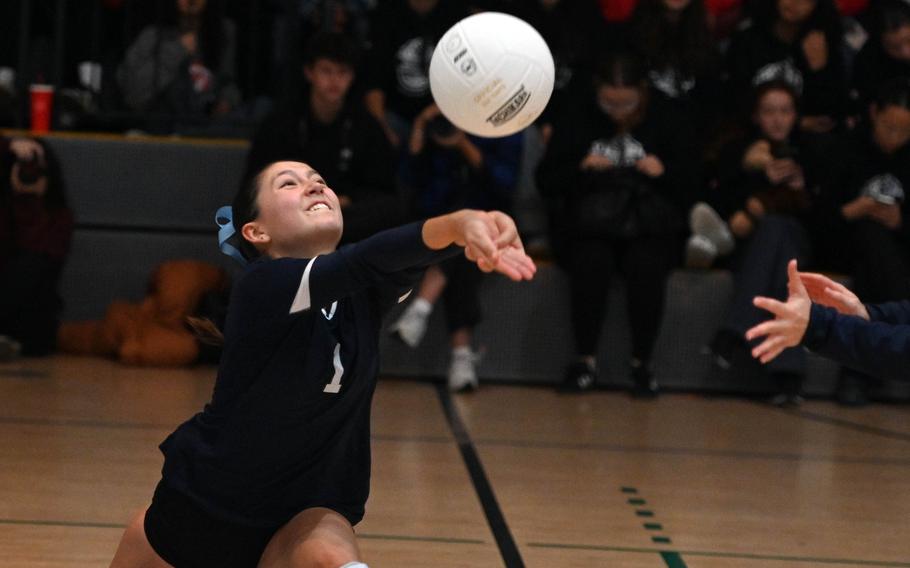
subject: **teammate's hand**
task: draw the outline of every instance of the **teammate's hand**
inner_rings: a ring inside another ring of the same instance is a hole
[[[841,284],[821,274],[800,272],[799,276],[812,302],[832,308],[845,315],[860,317],[868,321],[870,317],[867,308],[854,293]]]
[[[756,297],[753,301],[754,305],[774,314],[775,319],[759,324],[748,330],[745,337],[749,341],[764,336],[765,340],[752,350],[752,356],[759,359],[764,365],[777,357],[784,349],[798,345],[802,340],[808,326],[812,301],[798,273],[797,260],[791,260],[788,265],[788,286],[789,296],[786,302],[764,297]]]

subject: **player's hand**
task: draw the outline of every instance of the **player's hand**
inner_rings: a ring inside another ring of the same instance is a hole
[[[661,160],[656,156],[652,154],[648,154],[643,158],[636,162],[635,166],[639,171],[652,178],[657,178],[661,176],[665,173],[665,167]]]
[[[478,267],[485,272],[497,271],[516,281],[532,279],[536,271],[536,266],[525,252],[514,222],[509,216],[499,212],[467,211],[461,225],[462,240],[455,243],[465,247],[466,258],[477,263]]]
[[[736,211],[731,217],[728,222],[732,233],[739,238],[746,238],[751,234],[754,228],[753,220],[743,211]]]
[[[768,297],[756,297],[753,301],[754,305],[772,313],[776,318],[759,324],[748,330],[745,336],[748,341],[764,337],[763,341],[752,350],[752,356],[766,364],[778,356],[784,349],[798,345],[802,340],[808,326],[812,301],[800,277],[796,260],[791,260],[788,265],[788,287],[789,295],[787,301],[783,302]]]
[[[865,306],[855,294],[843,285],[821,274],[800,272],[799,276],[812,302],[832,308],[845,315],[859,317],[868,321],[870,317],[868,311]]]

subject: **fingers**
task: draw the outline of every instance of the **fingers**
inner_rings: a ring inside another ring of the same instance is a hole
[[[490,214],[495,224],[498,235],[495,240],[496,248],[501,248],[513,244],[517,241],[520,246],[520,240],[517,228],[511,217],[499,212],[491,212]]]
[[[770,312],[776,316],[782,317],[788,314],[786,304],[774,299],[760,296],[754,298],[753,303],[755,306]]]
[[[797,261],[794,259],[789,261],[788,266],[788,291],[791,296],[803,296],[808,297],[808,293],[799,275]]]
[[[774,336],[767,339],[752,350],[752,357],[760,360],[763,364],[767,364],[779,355],[787,347],[785,338],[782,336]]]
[[[747,341],[751,341],[760,337],[768,336],[782,331],[782,324],[777,320],[769,320],[753,327],[747,331],[745,337]]]

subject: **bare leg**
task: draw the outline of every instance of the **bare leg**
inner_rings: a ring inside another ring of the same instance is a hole
[[[473,332],[472,328],[464,327],[451,332],[450,341],[452,348],[465,347],[471,347]]]
[[[148,542],[144,530],[145,508],[132,518],[133,519],[127,527],[124,532],[114,557],[109,568],[172,568],[170,564],[161,559]]]
[[[418,291],[418,296],[431,304],[435,304],[445,288],[447,281],[445,274],[438,266],[434,265],[429,267],[426,271]]]
[[[295,516],[274,535],[264,551],[257,568],[338,568],[348,563],[358,561],[360,556],[352,526],[343,516],[334,511],[324,508],[311,508],[303,511]]]

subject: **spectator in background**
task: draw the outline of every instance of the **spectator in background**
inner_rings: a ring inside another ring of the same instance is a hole
[[[801,143],[800,134],[796,127],[798,120],[798,96],[789,84],[783,81],[770,81],[755,88],[752,118],[754,129],[753,134],[731,144],[722,152],[716,203],[736,240],[739,253],[734,260],[734,292],[726,319],[712,343],[712,350],[721,368],[729,369],[738,354],[746,353],[743,337],[746,331],[764,319],[766,315],[752,303],[753,298],[758,295],[785,299],[787,292],[786,262],[792,258],[807,259],[809,252],[809,239],[806,221],[812,201],[810,189],[814,170],[811,154]],[[798,404],[805,370],[805,355],[800,349],[788,349],[767,367],[779,392],[772,401],[777,404]]]
[[[910,299],[910,229],[904,220],[909,212],[906,196],[910,183],[910,80],[898,78],[883,84],[869,108],[869,119],[848,136],[840,148],[830,154],[830,178],[823,188],[824,208],[815,232],[817,247],[825,254],[825,265],[852,274],[855,291],[868,302],[876,303]],[[842,373],[837,396],[843,404],[858,405],[865,403],[868,393],[866,381],[848,372]]]
[[[715,136],[721,105],[721,95],[719,78],[721,67],[720,57],[714,48],[708,27],[706,10],[703,0],[640,0],[630,21],[629,44],[646,65],[654,102],[667,107],[667,112],[673,113],[683,131],[690,133],[685,149],[686,155],[677,158],[691,165],[702,164],[706,141]],[[690,183],[677,189],[686,194],[684,203],[686,210],[703,195],[700,168],[693,167]]]
[[[367,112],[361,100],[352,94],[351,88],[355,80],[359,51],[350,39],[339,33],[320,33],[310,39],[307,45],[303,70],[307,87],[299,98],[284,104],[263,121],[253,139],[247,159],[245,180],[270,163],[282,160],[306,162],[332,179],[345,216],[344,242],[356,242],[382,229],[397,225],[403,220],[403,206],[396,191],[394,163],[395,153],[376,120]]]
[[[240,103],[240,93],[234,81],[236,40],[234,24],[225,18],[222,0],[167,0],[161,21],[144,29],[128,49],[123,61],[117,71],[117,80],[127,107],[131,110],[189,117],[224,116]]]
[[[631,18],[629,40],[631,47],[647,66],[652,95],[670,104],[673,112],[680,114],[692,130],[705,130],[705,123],[709,122],[720,103],[719,85],[717,81],[720,71],[719,55],[714,49],[708,26],[706,9],[703,0],[640,0]]]
[[[436,43],[446,31],[466,14],[458,2],[451,0],[388,0],[377,8],[374,20],[371,24],[372,46],[368,67],[367,88],[365,99],[368,110],[378,120],[392,145],[396,147],[407,146],[411,122],[432,103],[428,73],[430,60]]]
[[[58,285],[65,259],[69,250],[74,224],[73,215],[68,207],[60,166],[50,149],[42,142],[29,139],[15,138],[10,140],[0,139],[0,265],[0,360],[8,360],[22,353],[26,355],[45,355],[54,349],[62,302],[58,292]]]
[[[853,88],[861,109],[866,109],[880,87],[887,80],[898,77],[910,78],[910,2],[903,0],[880,0],[872,11],[868,25],[870,37],[854,61],[853,78]]]
[[[554,90],[550,100],[537,122],[540,126],[542,139],[545,145],[552,134],[553,122],[560,110],[571,98],[570,91],[580,86],[590,85],[593,54],[598,52],[597,45],[602,42],[603,20],[598,12],[597,4],[591,0],[534,0],[519,3],[514,13],[533,26],[544,38],[554,58],[555,70]]]
[[[812,133],[829,133],[836,127],[846,112],[847,100],[846,77],[842,54],[842,30],[840,17],[832,0],[765,0],[754,5],[751,24],[734,35],[727,55],[727,70],[730,87],[739,102],[746,101],[754,86],[773,79],[781,79],[790,83],[801,96],[802,112],[799,129]]]
[[[611,282],[617,271],[625,277],[632,342],[631,374],[637,394],[655,396],[659,388],[650,371],[650,360],[663,315],[667,278],[677,259],[677,239],[682,226],[684,196],[678,194],[686,167],[678,146],[687,142],[670,113],[665,116],[650,100],[646,71],[632,56],[617,54],[605,57],[596,67],[592,91],[555,123],[554,134],[538,170],[538,186],[553,210],[552,240],[558,261],[568,272],[571,296],[571,317],[578,357],[568,366],[562,387],[567,390],[581,391],[591,389],[596,381],[596,354]]]
[[[464,133],[446,120],[434,104],[415,118],[409,142],[409,156],[415,184],[415,209],[418,217],[430,217],[464,208],[509,212],[511,206],[511,198],[518,179],[523,137],[522,133],[500,138],[482,138]],[[452,350],[448,375],[448,388],[453,391],[473,390],[479,386],[475,365],[478,358],[472,346],[474,328],[481,323],[480,287],[483,273],[464,258],[453,258],[428,269],[414,298],[390,330],[411,348],[418,346],[424,335],[428,319],[437,300],[443,299]]]

